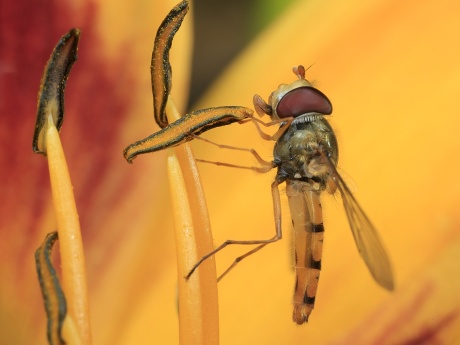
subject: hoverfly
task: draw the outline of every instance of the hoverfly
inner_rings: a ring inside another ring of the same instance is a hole
[[[274,161],[264,163],[258,154],[253,152],[263,167],[249,168],[259,172],[267,172],[276,167],[277,171],[274,181],[271,186],[274,208],[276,235],[268,240],[242,241],[228,240],[200,260],[193,268],[187,277],[205,260],[230,244],[250,244],[259,246],[240,257],[222,274],[219,280],[241,260],[259,250],[268,244],[280,240],[282,236],[281,221],[281,209],[279,185],[285,182],[290,211],[294,229],[295,247],[295,264],[296,278],[293,302],[293,321],[300,325],[306,322],[314,307],[320,272],[324,234],[321,200],[321,195],[325,192],[332,194],[337,190],[340,192],[351,230],[360,254],[377,283],[388,290],[393,290],[394,285],[391,264],[375,228],[358,203],[336,168],[338,157],[338,144],[332,128],[324,116],[332,114],[332,105],[328,98],[305,79],[305,67],[299,66],[292,69],[299,79],[290,84],[282,84],[271,94],[267,103],[257,94],[253,97],[254,108],[260,116],[269,115],[272,121],[264,125],[281,124],[279,130],[270,138],[276,141],[273,153]],[[228,164],[223,165],[233,167],[241,167]]]

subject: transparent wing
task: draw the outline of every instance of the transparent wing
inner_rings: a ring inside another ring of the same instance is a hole
[[[328,167],[329,173],[340,192],[348,219],[359,253],[364,260],[375,280],[383,287],[389,290],[393,290],[394,286],[393,275],[390,262],[377,231],[356,200],[347,185],[337,171],[334,165],[324,152],[322,152],[323,157]]]

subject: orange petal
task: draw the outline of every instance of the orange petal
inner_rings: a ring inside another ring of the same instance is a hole
[[[230,343],[327,343],[344,338],[358,324],[366,331],[366,320],[393,303],[392,315],[410,311],[407,300],[403,303],[414,280],[419,282],[418,291],[423,291],[428,269],[436,271],[446,269],[440,256],[459,241],[459,218],[456,205],[460,202],[460,186],[455,162],[460,153],[457,137],[460,108],[456,96],[460,79],[460,50],[456,44],[460,29],[457,17],[458,6],[446,1],[431,3],[386,1],[324,2],[303,1],[297,3],[244,52],[213,86],[197,107],[233,103],[249,106],[254,92],[266,97],[280,84],[293,81],[291,66],[315,64],[307,71],[307,78],[316,82],[316,86],[330,98],[334,107],[331,123],[337,133],[341,151],[339,165],[352,177],[359,188],[355,194],[380,231],[393,263],[396,277],[396,292],[390,295],[374,283],[356,249],[339,200],[330,200],[323,205],[326,227],[322,275],[315,306],[308,325],[299,328],[290,320],[291,298],[294,280],[288,253],[290,222],[287,204],[284,209],[284,240],[265,249],[244,262],[220,283],[221,315],[221,335]],[[269,185],[274,176],[261,176],[248,172],[201,165],[200,169],[206,192],[216,243],[229,239],[268,239],[274,232]],[[215,131],[206,136],[220,143],[256,148],[267,160],[271,156],[272,144],[261,141],[253,127],[245,125]],[[415,339],[424,330],[450,318],[452,310],[434,304],[429,308],[423,308],[418,316],[422,322],[407,329],[395,328],[397,341]],[[196,142],[196,157],[252,165],[251,158],[238,153],[220,151]],[[451,297],[458,290],[460,279],[443,274],[439,289],[429,297],[435,299],[448,291]],[[218,271],[236,256],[245,249],[223,252],[217,259]],[[438,329],[452,336],[455,328],[449,327]],[[457,299],[452,301],[452,309],[458,309],[460,305]],[[237,324],[251,325],[234,331]],[[452,263],[458,271],[458,259]]]

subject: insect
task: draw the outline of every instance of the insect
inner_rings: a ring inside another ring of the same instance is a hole
[[[253,152],[261,163],[262,167],[247,168],[262,172],[267,172],[276,167],[277,172],[271,187],[273,199],[276,235],[268,240],[242,241],[228,240],[197,262],[187,277],[205,260],[230,244],[259,245],[239,258],[221,275],[220,279],[241,260],[261,249],[268,244],[282,239],[281,218],[281,209],[279,185],[285,182],[287,194],[294,231],[295,245],[295,264],[296,278],[293,301],[293,321],[300,325],[307,322],[314,307],[321,266],[324,231],[321,202],[321,195],[325,192],[332,194],[337,190],[340,192],[351,230],[360,253],[376,282],[386,289],[392,290],[394,286],[392,268],[377,231],[356,200],[336,169],[338,158],[338,144],[333,130],[325,117],[332,113],[332,105],[328,98],[305,79],[305,67],[299,66],[292,69],[299,79],[290,84],[283,84],[271,94],[267,103],[259,95],[255,95],[253,100],[255,109],[260,116],[269,115],[272,121],[266,125],[281,123],[278,133],[267,139],[276,140],[273,153],[274,157],[273,162],[262,162],[259,155]],[[227,166],[240,167],[229,164],[223,164]]]

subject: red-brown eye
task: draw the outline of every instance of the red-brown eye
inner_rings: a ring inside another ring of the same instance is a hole
[[[332,104],[326,96],[318,90],[312,87],[299,87],[285,94],[279,102],[276,110],[279,118],[294,117],[304,114],[314,112],[327,115],[332,113]]]

